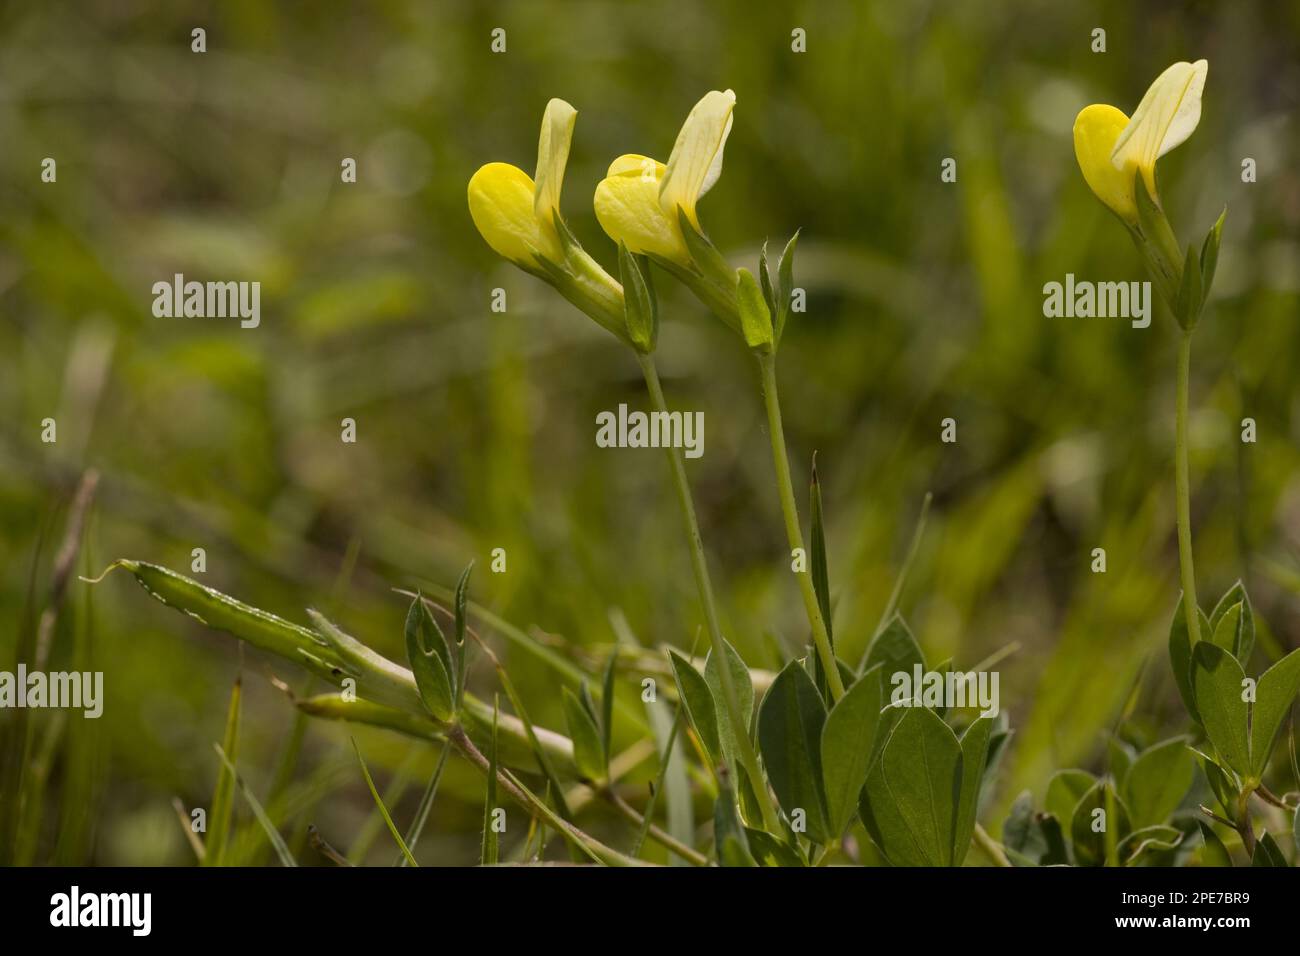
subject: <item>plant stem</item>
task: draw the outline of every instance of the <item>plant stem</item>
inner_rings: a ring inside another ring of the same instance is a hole
[[[794,495],[784,435],[776,377],[775,355],[771,353],[758,355],[762,378],[762,388],[781,507],[783,512],[789,546],[805,553],[799,517]],[[796,574],[815,644],[834,700],[839,701],[845,691],[810,574],[805,572]]]
[[[780,833],[779,819],[767,790],[749,734],[750,721],[743,715],[725,651],[701,535],[691,493],[681,455],[678,450],[667,446],[666,451],[675,488],[685,522],[693,569],[711,641],[712,650],[718,661],[725,706],[735,733],[739,760],[749,777],[761,811],[765,828],[774,834]],[[656,412],[668,413],[653,355],[637,352],[638,357],[653,407]]]
[[[519,786],[511,775],[499,767],[496,771],[497,781],[501,788],[534,817],[539,816],[554,828],[559,830],[581,847],[598,862],[614,866],[641,865],[640,861],[633,860],[614,850],[557,815],[534,795]],[[447,739],[459,752],[486,774],[491,773],[491,764],[470,739],[460,724],[452,724],[448,731]]]
[[[709,866],[709,861],[707,857],[690,847],[682,843],[651,822],[646,829],[647,835],[664,847],[696,866]],[[601,790],[602,796],[624,817],[639,828],[646,825],[646,818],[608,787]]]
[[[1193,645],[1200,639],[1199,604],[1196,597],[1190,517],[1188,417],[1191,343],[1191,331],[1184,331],[1179,344],[1176,395],[1176,451],[1175,474],[1178,540],[1182,589],[1189,642]]]
[[[987,832],[980,824],[976,823],[973,832],[972,840],[992,861],[998,867],[1013,867],[1003,849]]]

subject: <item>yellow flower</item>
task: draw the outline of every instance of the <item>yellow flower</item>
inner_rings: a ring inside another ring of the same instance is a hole
[[[1098,198],[1129,224],[1136,224],[1138,216],[1135,195],[1135,177],[1141,172],[1148,195],[1158,202],[1155,169],[1156,161],[1187,139],[1199,123],[1202,93],[1208,69],[1207,61],[1203,59],[1194,63],[1178,62],[1166,69],[1148,89],[1131,119],[1115,107],[1095,104],[1084,108],[1077,116],[1074,126],[1076,156],[1085,179]]]
[[[541,258],[557,265],[565,261],[565,251],[555,225],[555,217],[559,215],[560,194],[573,130],[577,113],[571,105],[561,99],[553,99],[547,104],[541,131],[535,180],[516,166],[499,162],[483,165],[471,178],[468,187],[468,199],[471,216],[481,235],[498,254],[528,269],[538,269]]]
[[[611,164],[606,177],[597,187],[594,202],[596,216],[605,232],[616,242],[623,242],[633,253],[655,255],[688,267],[692,260],[680,229],[679,208],[694,228],[702,232],[695,205],[720,176],[726,139],[731,129],[735,95],[729,91],[711,91],[695,105],[679,133],[667,165],[638,154],[622,155]]]

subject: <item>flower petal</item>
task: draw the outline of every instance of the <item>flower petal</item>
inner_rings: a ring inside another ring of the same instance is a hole
[[[1084,178],[1096,196],[1123,219],[1131,223],[1137,223],[1135,192],[1136,168],[1130,164],[1121,169],[1115,167],[1110,159],[1116,140],[1129,124],[1129,119],[1121,110],[1109,105],[1096,104],[1083,108],[1076,118],[1073,130],[1076,157]]]
[[[661,179],[666,167],[647,157],[630,154],[618,158],[611,164],[610,175],[598,184],[594,198],[595,213],[604,231],[616,242],[623,242],[632,253],[657,255],[686,265],[690,264],[690,257],[675,218],[671,219],[666,216],[658,201]]]
[[[559,210],[561,191],[573,131],[576,121],[577,111],[567,102],[554,97],[548,103],[544,114],[539,142],[534,195],[534,207],[537,219],[546,223],[551,223],[553,214]]]
[[[1186,140],[1198,125],[1201,113],[1201,98],[1209,64],[1203,59],[1194,63],[1178,62],[1166,69],[1148,89],[1128,125],[1118,138],[1111,155],[1112,162],[1118,169],[1131,164],[1142,170],[1150,191],[1155,195],[1154,168],[1156,160]]]
[[[522,169],[506,163],[490,163],[481,167],[470,180],[468,186],[468,200],[471,216],[480,234],[498,254],[520,265],[535,267],[538,253],[556,262],[563,262],[563,252],[553,226],[540,223],[534,211],[534,182]]]
[[[675,219],[678,206],[684,209],[692,224],[699,228],[695,204],[715,183],[721,172],[725,143],[731,129],[735,102],[735,92],[728,90],[724,92],[711,91],[696,104],[680,131],[668,163],[659,194],[659,202],[666,215]]]

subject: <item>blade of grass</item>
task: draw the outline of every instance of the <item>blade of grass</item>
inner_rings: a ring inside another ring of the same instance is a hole
[[[449,743],[444,743],[434,771],[423,794],[411,827],[407,834],[406,842],[413,852],[417,845],[431,810],[445,765],[451,748]],[[406,866],[406,859],[404,855],[399,855],[398,866]]]
[[[499,711],[499,702],[494,700],[494,717],[488,755],[487,783],[484,808],[482,842],[480,865],[496,865],[499,861],[499,835],[494,825],[497,797],[497,715]]]
[[[176,813],[183,832],[195,855],[198,863],[202,864],[205,852],[202,840],[193,829],[190,818],[182,801],[179,796],[173,796],[172,805]]]
[[[903,590],[920,546],[932,501],[932,493],[926,492],[909,546],[890,595],[873,635],[878,636],[886,627],[896,612],[900,602]],[[870,649],[870,641],[857,668],[860,674],[866,663],[866,656]]]
[[[370,773],[354,738],[349,738],[356,753],[364,778],[376,805],[390,833],[409,864],[415,867],[419,866],[397,829],[375,786]]]
[[[377,807],[359,829],[348,848],[346,856],[354,865],[361,865],[379,833],[382,827],[382,819]],[[383,804],[396,806],[401,800],[409,786],[411,779],[410,766],[416,755],[414,751],[393,776],[382,797]]]
[[[242,705],[242,675],[237,675],[232,688],[221,750],[225,767],[219,768],[217,781],[211,805],[204,866],[221,866],[224,861],[225,851],[233,815],[233,798],[235,779],[233,760],[238,759],[239,728]]]
[[[225,768],[229,773],[239,791],[248,804],[250,809],[266,831],[267,836],[284,866],[296,868],[297,864],[280,834],[271,821],[260,803],[252,793],[221,746],[214,743],[213,745]]]

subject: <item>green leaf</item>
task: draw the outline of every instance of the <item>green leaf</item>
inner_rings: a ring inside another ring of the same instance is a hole
[[[1100,780],[1079,801],[1071,817],[1071,836],[1076,864],[1083,866],[1101,866],[1107,860],[1109,847],[1118,848],[1131,832],[1130,819],[1125,805],[1109,780]],[[1105,815],[1096,814],[1100,809]]]
[[[718,720],[718,711],[714,697],[706,680],[689,662],[675,651],[668,651],[680,697],[692,725],[714,769],[724,762]]]
[[[795,848],[765,831],[746,827],[745,832],[751,854],[759,865],[767,867],[806,867],[808,863]]]
[[[600,732],[589,710],[566,686],[562,691],[562,700],[569,734],[573,742],[575,764],[584,778],[591,780],[600,780],[604,774],[604,762],[602,753]]]
[[[924,655],[908,627],[900,615],[895,614],[882,631],[873,638],[868,650],[864,666],[864,672],[879,664],[883,665],[882,678],[888,683],[893,674],[901,672],[912,673],[915,664],[925,665]]]
[[[757,281],[749,270],[740,267],[736,272],[738,282],[737,291],[742,333],[749,349],[765,354],[772,351],[774,336],[773,323],[761,289]]]
[[[1077,769],[1065,769],[1057,772],[1050,779],[1045,798],[1045,808],[1047,812],[1063,822],[1068,826],[1073,819],[1074,811],[1083,795],[1093,788],[1097,782],[1096,778],[1088,772]]]
[[[759,268],[759,278],[765,302],[774,321],[779,307],[774,287],[772,283],[767,254],[768,243],[766,239],[760,251]]]
[[[830,710],[822,730],[820,748],[830,832],[837,836],[843,833],[857,807],[861,790],[865,783],[874,746],[879,716],[884,704],[882,687],[877,669],[869,672],[852,684],[843,696]]]
[[[1137,756],[1136,750],[1122,739],[1113,736],[1109,739],[1107,747],[1110,764],[1110,775],[1115,781],[1118,788],[1123,792],[1127,774]]]
[[[1230,653],[1213,643],[1202,641],[1195,646],[1193,653],[1192,686],[1203,725],[1207,735],[1222,760],[1243,776],[1249,769],[1248,705],[1242,698],[1244,674],[1240,665]]]
[[[1117,850],[1118,858],[1124,866],[1151,865],[1171,865],[1172,861],[1170,855],[1183,840],[1183,832],[1174,827],[1165,825],[1157,825],[1135,830],[1119,843]]]
[[[747,725],[741,728],[733,728],[729,710],[724,704],[725,698],[719,662],[714,654],[710,653],[705,663],[704,680],[708,686],[714,705],[722,757],[733,770],[737,769],[738,738],[740,734],[749,735],[749,723],[752,719],[754,700],[754,693],[752,679],[748,668],[735,648],[724,637],[723,646],[741,715]]]
[[[1134,761],[1120,788],[1135,828],[1139,829],[1164,823],[1180,804],[1193,782],[1195,774],[1195,758],[1184,738],[1178,737],[1158,743],[1143,751]]]
[[[1192,753],[1198,758],[1211,790],[1222,809],[1230,816],[1235,816],[1240,795],[1240,789],[1230,772],[1221,767],[1212,757],[1193,749]]]
[[[407,657],[417,685],[421,700],[430,714],[440,721],[449,722],[454,717],[456,695],[452,675],[456,673],[445,636],[421,596],[417,594],[410,607],[405,624],[405,636]]]
[[[601,711],[601,718],[599,724],[601,735],[601,746],[604,766],[607,772],[609,762],[611,758],[613,716],[615,691],[615,670],[618,656],[616,649],[608,659],[602,682]]]
[[[1203,839],[1203,846],[1201,856],[1201,865],[1213,867],[1229,867],[1233,865],[1228,850],[1208,822],[1198,819],[1197,824]]]
[[[1215,276],[1222,232],[1227,210],[1226,205],[1215,223],[1204,239],[1199,259],[1203,297],[1208,299]]]
[[[821,490],[815,451],[811,468],[810,495],[810,575],[832,652],[834,655],[834,641],[829,590],[829,573],[826,552]],[[828,701],[832,699],[827,679],[819,655],[813,655],[815,682],[823,698]]]
[[[1242,605],[1238,603],[1229,608],[1220,618],[1217,623],[1212,622],[1210,636],[1212,642],[1234,656],[1241,637],[1242,611]]]
[[[989,748],[990,738],[995,726],[994,718],[982,715],[970,724],[960,738],[962,756],[960,788],[953,846],[953,866],[960,866],[969,849],[976,822],[980,794]]]
[[[1028,791],[1023,791],[1013,804],[1008,819],[1003,823],[1002,836],[1005,849],[1022,859],[1018,865],[1053,865],[1065,863],[1067,859],[1064,839],[1058,819],[1050,814],[1034,812],[1032,794]]]
[[[737,809],[737,799],[728,773],[721,773],[719,777],[719,791],[714,807],[714,824],[715,844],[719,865],[725,867],[754,867],[758,865],[750,850],[746,829],[741,822]]]
[[[1288,864],[1278,845],[1271,835],[1266,832],[1261,835],[1256,845],[1251,861],[1251,867],[1278,867],[1287,868]]]
[[[1175,315],[1183,329],[1192,329],[1198,320],[1202,304],[1202,280],[1197,253],[1193,246],[1189,245],[1185,256],[1181,282],[1175,303]]]
[[[489,742],[487,780],[484,808],[480,865],[496,865],[499,861],[499,834],[494,826],[494,815],[497,809],[498,775],[498,737],[499,703],[494,700],[493,717]]]
[[[634,347],[642,353],[649,353],[655,350],[658,331],[658,319],[656,305],[650,287],[648,269],[643,272],[642,265],[620,240],[618,252],[620,280],[624,291],[624,309],[628,335]]]
[[[1240,626],[1237,632],[1234,645],[1227,648],[1245,669],[1255,642],[1256,627],[1249,599],[1242,583],[1238,580],[1225,594],[1216,605],[1210,616],[1208,633],[1213,634],[1231,607],[1241,604]]]
[[[793,291],[793,269],[794,255],[800,231],[796,231],[787,244],[778,263],[778,288],[776,294],[778,305],[775,318],[775,334],[776,344],[779,345],[791,310]]]
[[[1186,625],[1186,617],[1184,609],[1184,597],[1181,595],[1171,623],[1169,637],[1169,652],[1175,679],[1180,695],[1189,714],[1194,721],[1200,723],[1191,681],[1192,648]],[[1214,632],[1208,621],[1199,610],[1202,636],[1208,637]]]
[[[955,735],[942,719],[926,708],[905,706],[879,758],[870,769],[860,809],[865,827],[892,864],[902,866],[952,866],[962,775],[962,747]]]
[[[234,763],[238,758],[239,729],[242,710],[242,678],[237,676],[232,687],[222,745],[219,751],[222,761],[211,805],[211,818],[206,841],[203,866],[220,866],[223,862],[233,814],[233,800],[236,776]]]
[[[1262,777],[1282,723],[1300,689],[1300,648],[1293,651],[1269,668],[1259,679],[1256,689],[1256,698],[1251,713],[1250,746],[1250,773],[1257,779]]]
[[[827,823],[823,785],[820,741],[826,717],[825,708],[812,680],[798,661],[794,659],[779,673],[769,688],[760,708],[758,726],[760,748],[766,770],[781,807],[793,818],[796,810],[803,810],[806,820],[806,836],[818,843],[825,843],[834,838]]]

